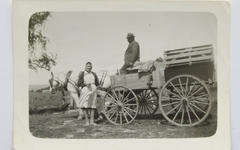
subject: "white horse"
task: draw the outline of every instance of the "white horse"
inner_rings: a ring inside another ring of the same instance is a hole
[[[68,109],[69,111],[71,107],[72,108],[77,107],[77,105],[79,102],[79,90],[76,83],[76,75],[75,77],[73,71],[69,71],[67,72],[55,73],[51,72],[51,77],[49,80],[50,87],[49,91],[53,94],[57,92],[58,91],[60,91],[63,97],[62,99],[63,107]]]

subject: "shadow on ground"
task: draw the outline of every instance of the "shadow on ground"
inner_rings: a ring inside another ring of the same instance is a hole
[[[106,138],[104,139],[121,138],[188,138],[207,137],[212,136],[216,132],[217,124],[217,94],[216,89],[211,89],[213,99],[213,103],[211,111],[209,117],[203,122],[199,125],[192,127],[180,127],[172,125],[157,111],[157,114],[149,117],[143,116],[138,116],[133,122],[128,125],[120,126],[112,125],[106,119],[97,126],[92,126],[84,127],[84,120],[77,120],[77,112],[63,113],[61,106],[61,97],[58,95],[51,95],[47,93],[29,93],[29,110],[33,111],[29,113],[29,123],[30,131],[33,136],[41,138],[64,138],[83,139],[87,138],[96,139]]]
[[[71,112],[68,114],[61,112],[37,114],[30,115],[30,130],[33,135],[34,136],[42,138],[183,138],[204,137],[208,137],[214,134],[216,130],[217,124],[217,120],[216,114],[217,112],[215,103],[211,113],[211,114],[204,122],[197,126],[193,127],[179,127],[172,125],[164,119],[164,117],[160,114],[155,115],[147,118],[142,116],[137,117],[131,124],[122,126],[118,126],[110,124],[106,119],[97,126],[92,126],[84,127],[84,120],[77,120],[77,112]]]

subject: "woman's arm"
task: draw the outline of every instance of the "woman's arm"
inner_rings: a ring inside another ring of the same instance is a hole
[[[100,85],[98,77],[96,73],[94,72],[92,72],[94,76],[95,80],[95,85],[98,87]]]

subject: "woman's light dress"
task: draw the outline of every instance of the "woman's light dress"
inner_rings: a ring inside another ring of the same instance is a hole
[[[85,86],[81,89],[80,98],[80,105],[79,103],[80,108],[96,108],[97,92],[97,88],[95,84],[95,80],[94,75],[90,72],[88,72],[84,71],[84,83],[85,85],[89,85],[90,86]]]

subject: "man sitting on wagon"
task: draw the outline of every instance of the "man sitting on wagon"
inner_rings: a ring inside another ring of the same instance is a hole
[[[129,44],[125,53],[124,58],[124,64],[120,70],[120,74],[127,74],[127,68],[131,68],[135,65],[134,64],[140,61],[140,48],[138,42],[135,41],[135,37],[133,33],[128,33],[127,35],[127,39],[129,43]]]

